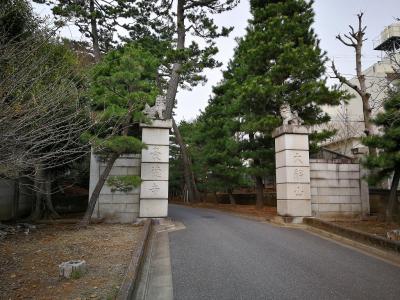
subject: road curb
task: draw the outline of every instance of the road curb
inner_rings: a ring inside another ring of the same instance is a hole
[[[153,225],[151,219],[146,219],[144,225],[143,232],[141,238],[139,242],[139,246],[133,254],[131,261],[126,272],[120,289],[116,298],[118,300],[123,300],[130,299],[139,276],[140,270],[144,260],[145,256],[146,249],[148,245],[151,230]]]
[[[369,245],[376,246],[383,249],[392,251],[400,254],[400,242],[389,240],[382,237],[373,235],[353,229],[346,228],[330,222],[325,221],[315,218],[304,218],[303,222],[309,226],[324,230],[355,241],[365,244]]]

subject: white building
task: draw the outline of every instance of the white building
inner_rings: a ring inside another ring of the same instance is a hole
[[[328,149],[348,156],[352,156],[360,149],[364,147],[361,143],[361,137],[365,136],[364,132],[365,128],[364,123],[363,110],[361,97],[350,87],[343,85],[343,89],[347,90],[351,94],[355,96],[346,103],[343,103],[337,107],[324,107],[324,109],[331,117],[331,122],[326,126],[330,129],[336,129],[337,133],[332,139],[324,143],[324,147]],[[384,58],[363,71],[366,81],[367,91],[371,94],[370,103],[372,111],[372,117],[382,109],[384,99],[385,99],[389,80],[394,73],[394,67],[396,65],[393,58],[399,56],[387,55],[396,53],[400,47],[400,23],[395,23],[384,29],[379,39],[375,44],[375,50],[381,50],[385,54]],[[353,84],[360,86],[356,76],[349,81]],[[373,134],[377,134],[379,129],[375,128]]]

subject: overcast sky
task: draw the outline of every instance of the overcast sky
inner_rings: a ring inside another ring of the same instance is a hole
[[[377,39],[381,31],[387,26],[395,22],[395,17],[400,17],[400,0],[315,0],[314,6],[315,12],[315,21],[314,28],[321,42],[320,47],[327,52],[329,58],[334,58],[338,70],[348,77],[355,73],[354,53],[352,48],[345,47],[334,37],[339,33],[347,33],[349,24],[357,25],[357,13],[364,12],[364,23],[367,27],[366,34],[367,40],[364,47],[363,56],[363,68],[367,67],[380,59],[381,55],[379,51],[373,50],[373,40]],[[220,69],[208,70],[204,73],[209,77],[206,85],[196,87],[191,91],[180,91],[177,96],[178,102],[176,113],[177,120],[190,120],[196,117],[206,105],[211,93],[211,87],[222,79],[221,69],[224,69],[227,63],[232,56],[235,45],[235,37],[244,36],[247,21],[250,17],[248,0],[241,0],[240,5],[231,11],[215,17],[217,25],[234,26],[234,30],[228,38],[222,38],[217,41],[219,52],[216,58],[225,64]],[[66,29],[61,33],[70,38],[76,38],[76,34],[73,29]],[[47,12],[45,9],[35,6],[37,12],[43,15]]]

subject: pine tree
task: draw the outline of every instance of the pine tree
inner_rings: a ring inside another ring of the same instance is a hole
[[[239,0],[211,0],[207,1],[187,0],[168,1],[168,0],[154,1],[153,12],[160,17],[151,22],[156,38],[164,42],[168,45],[167,50],[164,54],[165,59],[163,60],[164,70],[160,75],[166,82],[166,118],[173,118],[173,110],[176,104],[176,95],[179,88],[190,88],[206,80],[205,76],[202,73],[205,68],[214,68],[220,66],[219,62],[215,60],[214,55],[219,51],[215,45],[215,38],[227,36],[233,28],[219,27],[217,26],[211,16],[233,9],[237,4]],[[173,131],[176,136],[176,140],[181,149],[181,155],[183,162],[183,169],[186,186],[188,187],[190,201],[194,202],[199,201],[200,195],[193,178],[194,177],[189,155],[181,137],[178,126],[173,119]],[[202,48],[199,43],[192,40],[190,44],[187,43],[188,36],[193,36],[202,39]]]
[[[384,104],[384,111],[377,114],[373,121],[380,129],[382,134],[378,135],[370,136],[364,138],[363,143],[370,147],[374,147],[380,150],[378,155],[371,153],[364,162],[367,167],[371,169],[371,173],[368,178],[371,184],[375,184],[393,175],[388,202],[386,209],[386,219],[388,222],[392,221],[396,205],[397,199],[396,194],[400,179],[400,87],[398,86],[390,91],[387,99]]]
[[[136,26],[138,23],[147,24],[148,16],[148,6],[144,2],[138,5],[133,0],[112,0],[108,1],[100,0],[34,0],[32,1],[50,6],[56,19],[56,25],[61,27],[71,23],[75,25],[82,34],[92,42],[93,55],[97,63],[100,59],[102,53],[106,53],[114,47],[117,42],[117,29],[122,28],[126,30],[145,30],[145,34],[149,34],[145,26]]]
[[[138,45],[129,44],[119,49],[112,51],[94,68],[92,84],[90,88],[91,92],[92,105],[97,126],[94,130],[95,135],[87,133],[86,138],[90,140],[94,148],[94,152],[103,157],[106,162],[106,166],[97,183],[89,200],[88,208],[79,226],[86,226],[89,222],[99,195],[115,161],[123,153],[138,153],[146,146],[140,141],[137,125],[147,119],[142,112],[146,103],[152,105],[159,92],[156,83],[157,71],[159,64],[158,60]],[[116,189],[125,190],[140,183],[140,179],[136,176],[120,177],[110,177],[108,183]]]
[[[213,89],[214,97],[210,99],[209,103],[207,107],[197,120],[197,129],[194,133],[195,139],[200,150],[196,156],[201,157],[201,168],[197,167],[199,164],[194,159],[194,166],[195,174],[203,174],[204,180],[203,189],[212,192],[224,191],[228,193],[231,204],[236,203],[232,193],[235,188],[247,186],[248,182],[245,175],[245,168],[242,161],[240,150],[240,145],[236,136],[239,129],[239,122],[237,117],[232,114],[231,98],[228,91],[230,90],[229,81],[224,81]]]
[[[271,131],[281,123],[279,108],[284,103],[288,103],[293,111],[297,111],[300,117],[305,121],[305,125],[315,125],[329,121],[329,116],[321,111],[320,105],[338,105],[341,92],[329,89],[323,76],[325,71],[324,63],[326,62],[325,54],[319,47],[317,37],[311,27],[314,19],[314,14],[312,8],[313,1],[296,0],[278,1],[254,0],[250,2],[252,16],[245,37],[240,40],[230,67],[232,73],[231,78],[233,89],[233,105],[237,110],[237,116],[240,120],[240,130],[246,137],[242,142],[242,156],[250,162],[249,172],[255,179],[257,193],[257,206],[261,207],[263,203],[263,176],[274,174],[274,158],[273,141],[271,137]]]

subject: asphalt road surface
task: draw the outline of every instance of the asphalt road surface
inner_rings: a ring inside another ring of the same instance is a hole
[[[169,233],[172,270],[172,275],[174,299],[329,299],[400,299],[400,268],[358,251],[319,237],[300,229],[283,228],[205,209],[197,209],[171,205],[169,214],[174,220],[182,222],[186,229]]]

